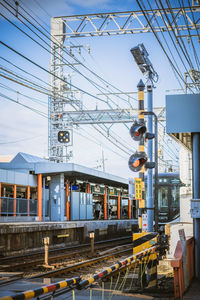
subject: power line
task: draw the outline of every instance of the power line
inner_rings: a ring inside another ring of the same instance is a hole
[[[153,33],[156,38],[162,49],[169,61],[171,65],[174,69],[178,76],[180,77],[181,81],[185,82],[184,81],[184,78],[182,76],[178,71],[176,67],[174,65],[168,54],[165,49],[160,40],[158,37],[158,36],[153,27],[151,24],[151,23],[145,13],[144,10],[141,5],[139,1],[140,0],[136,0],[138,5],[140,8],[145,18]],[[145,7],[145,6],[143,2],[144,1],[140,1],[143,3],[144,9]]]
[[[44,71],[50,74],[52,74],[51,72],[47,70],[43,67],[27,57],[10,46],[5,43],[1,41],[0,42],[1,44],[15,53],[22,57],[26,60],[35,65]],[[123,149],[118,145],[120,144],[119,140],[116,140],[114,144],[114,141],[113,144],[117,145],[118,148]],[[66,81],[62,78],[58,77],[56,74],[55,77],[61,80],[66,83]],[[88,95],[92,95],[90,93],[86,92]],[[4,75],[0,74],[1,76],[5,77]],[[75,86],[71,84],[74,88]],[[107,138],[109,140],[110,140],[108,136]],[[124,148],[124,145],[120,145],[123,146]],[[99,98],[97,97],[96,97],[97,99]],[[95,128],[97,127],[95,126],[94,126]],[[99,127],[103,128],[100,126],[99,126]],[[125,151],[126,153],[128,152],[126,151]],[[100,132],[99,129],[98,131]]]
[[[37,41],[11,21],[1,14],[4,18],[19,30],[22,32],[32,40],[42,47],[44,49],[50,53],[52,52],[50,51]],[[21,22],[30,30],[49,47],[51,48],[51,46],[42,38],[35,32],[25,23],[17,16],[12,12],[4,5],[1,3],[2,7],[3,6],[14,16],[18,18],[20,22]],[[79,71],[78,69],[73,66],[70,66],[71,68],[82,76],[98,89],[101,93],[102,91],[102,90],[98,88],[101,87],[97,83],[90,79]],[[19,13],[17,14],[21,16],[35,28],[47,38],[51,41],[52,40],[40,30],[26,18],[21,14]],[[73,56],[71,55],[64,49],[64,51],[79,63],[92,72],[91,70],[84,65]],[[4,0],[12,9],[14,9],[9,3]],[[129,103],[130,106],[130,104],[128,101],[120,97],[118,98],[120,98],[124,101]],[[109,100],[115,104],[116,105],[114,101],[109,98]],[[69,61],[66,61],[64,58],[64,62],[65,60],[69,65]],[[100,78],[97,74],[93,72],[93,74],[97,75]],[[104,101],[100,99],[99,99],[97,100]],[[108,81],[107,84],[109,84]],[[95,97],[94,94],[93,97]],[[103,80],[105,81],[104,78]]]
[[[18,143],[29,140],[38,139],[36,138],[44,137],[44,135],[40,135],[38,136],[30,137],[17,140],[13,141],[5,142],[0,142],[1,145],[11,144]]]

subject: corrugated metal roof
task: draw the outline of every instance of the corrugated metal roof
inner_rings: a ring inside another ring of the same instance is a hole
[[[42,158],[36,156],[21,152],[19,152],[13,159],[11,162],[12,164],[15,163],[30,163],[45,162],[46,160]]]

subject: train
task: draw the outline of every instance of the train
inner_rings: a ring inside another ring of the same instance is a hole
[[[180,214],[180,188],[185,185],[181,182],[179,173],[177,172],[170,172],[168,173],[159,173],[158,176],[158,209],[159,217],[158,215],[159,223],[162,223],[160,224],[171,222],[179,218]],[[145,185],[147,185],[147,179],[145,176]]]

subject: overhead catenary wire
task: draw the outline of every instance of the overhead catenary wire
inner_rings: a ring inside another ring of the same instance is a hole
[[[50,84],[45,81],[41,78],[38,78],[40,77],[33,75],[35,74],[32,74],[26,70],[25,70],[22,68],[13,63],[5,58],[1,56],[0,55],[0,59],[4,60],[4,61],[13,66],[24,73],[40,81],[41,82],[42,82],[47,85],[50,86]]]
[[[27,57],[10,46],[5,43],[1,41],[0,40],[0,44],[1,44],[9,49],[15,53],[22,57],[29,62],[35,65],[44,71],[50,74],[52,74],[51,72],[40,65]],[[122,146],[124,147],[125,146],[121,144],[120,148],[119,146],[120,144],[119,140],[115,140],[115,144],[113,141],[113,144],[117,145],[118,148],[122,149],[121,145]],[[61,81],[66,82],[64,79],[59,77],[60,76],[55,75],[55,77],[61,80]],[[127,153],[129,153],[126,150],[124,151]],[[90,95],[90,93],[86,92],[86,93]],[[75,86],[71,84],[74,88]],[[92,127],[96,128],[96,126],[94,126]],[[106,138],[109,140],[109,137]],[[101,127],[102,129],[102,126],[98,126]],[[99,132],[101,131],[99,130],[98,130]],[[111,138],[111,135],[110,136]]]
[[[112,84],[100,76],[92,70],[85,65],[73,55],[68,51],[67,52],[65,48],[64,51],[64,52],[68,54],[68,55],[74,59],[81,65],[86,69],[100,80],[106,84],[106,86],[110,86],[117,90],[118,91],[122,93],[123,93],[120,89],[116,87]],[[48,33],[50,32],[45,29],[33,16],[34,15],[29,14],[22,6],[21,9],[41,27],[46,31],[48,35],[50,35],[50,39],[52,39],[58,43],[59,45],[59,43],[55,37],[50,34]],[[136,101],[138,101],[137,99],[131,96],[130,98]],[[38,30],[43,34],[45,34],[39,30],[39,28],[35,27]],[[127,100],[123,99],[121,99],[125,101]],[[116,95],[120,98],[122,98],[118,96],[119,95]],[[29,21],[31,24],[30,20]]]
[[[168,23],[167,25],[166,22],[164,18],[162,17],[169,35],[177,54],[180,59],[185,70],[187,72],[189,71],[176,45],[176,43],[177,43],[184,57],[190,68],[193,68],[193,65],[184,43],[180,34],[179,35],[179,39],[181,40],[182,46],[180,43],[177,38],[177,34],[175,32],[171,22],[168,15],[164,9],[164,7],[162,3],[162,1],[158,0],[164,12],[164,14]],[[176,18],[175,17],[168,1],[166,0],[167,6],[168,4],[167,8],[170,12],[172,17],[173,23],[175,24],[177,32],[179,33],[179,29],[176,22]],[[150,7],[151,7],[149,0],[147,0]],[[172,36],[173,34],[175,38],[175,42]],[[170,31],[168,27],[170,26],[171,30],[171,32]],[[194,81],[193,80],[190,75],[189,75],[192,81]],[[157,0],[156,2],[156,3],[158,7]],[[159,10],[159,7],[158,8]],[[172,32],[172,35],[171,33]]]
[[[140,0],[136,0],[138,5],[143,13],[144,16],[148,24],[157,40],[166,56],[174,70],[183,83],[184,83],[184,78],[179,72],[176,67],[173,63],[167,52],[161,42],[150,21],[144,11],[145,6],[142,0],[143,6],[140,4]],[[193,92],[192,89],[191,91]]]
[[[47,106],[48,103],[44,101],[43,100],[28,96],[28,95],[21,92],[8,86],[4,84],[0,83],[0,87],[2,87],[4,89],[8,90],[17,94],[18,95],[24,96],[26,98],[42,106],[48,107]]]
[[[4,94],[0,93],[0,97],[4,99],[6,99],[17,104],[22,106],[42,116],[46,118],[48,118],[47,114],[46,114],[43,112],[39,110],[24,104],[16,100],[15,100],[8,96]]]
[[[36,109],[30,106],[24,104],[7,96],[7,95],[0,93],[0,97],[5,100],[10,100],[8,101],[14,102],[14,103],[24,107],[25,108],[32,111],[33,112],[45,118],[48,118],[48,115],[39,110]],[[80,132],[75,132],[79,135],[87,139],[90,139],[92,142],[97,144],[98,145],[104,145],[104,143],[102,141],[98,143],[95,141],[99,141],[98,140],[95,136],[95,139],[91,139],[91,133],[88,138],[88,135],[87,137],[82,134],[78,133]],[[28,140],[29,138],[25,138],[20,140],[8,142],[0,142],[1,145],[6,144],[15,143],[23,141]],[[127,158],[116,152],[106,145],[104,147],[108,149],[110,151],[114,153],[120,157],[124,159],[128,159]],[[30,139],[36,138],[40,136],[36,136],[31,138]],[[85,134],[85,129],[84,132]]]
[[[51,48],[51,46],[42,38],[34,31],[24,22],[20,19],[19,19],[18,15],[20,15],[35,28],[41,32],[43,35],[44,33],[42,32],[33,24],[26,18],[25,18],[19,11],[17,16],[4,5],[1,2],[0,4],[4,7],[23,24],[33,33],[40,39],[49,47]],[[49,50],[40,43],[37,41],[11,21],[2,14],[0,14],[1,15],[9,22],[19,30],[22,32],[38,44],[44,49],[50,53],[52,52]],[[92,84],[101,92],[103,91],[100,88],[99,84],[98,84],[79,71],[75,66],[71,65],[71,68],[82,76]],[[6,0],[2,0],[8,5],[14,10],[14,9]],[[77,60],[74,56],[70,55],[67,51],[67,54],[77,61]],[[120,97],[123,101],[128,102],[130,106],[130,104],[127,100],[123,99]],[[116,105],[116,103],[112,100],[109,98],[110,101]],[[69,63],[70,62],[65,59],[63,60],[66,62],[70,65]],[[51,42],[51,39],[45,35],[46,39],[47,37]],[[84,66],[79,60],[78,63],[79,63]],[[89,71],[90,69],[85,66]],[[59,42],[56,43],[59,45]],[[66,52],[65,48],[64,51],[65,52]],[[58,55],[60,55],[59,52]],[[108,82],[107,84],[109,84]],[[100,98],[99,100],[101,100]],[[55,41],[55,38],[54,39]]]
[[[193,39],[190,32],[191,32],[191,31],[188,25],[188,20],[185,15],[185,10],[183,0],[181,0],[181,4],[179,0],[180,5],[182,8],[184,12],[184,15],[183,15],[187,28],[189,36],[191,42],[194,55],[194,58],[198,69],[200,69],[200,63],[199,58],[197,54],[197,52],[194,45],[193,40]],[[190,7],[192,17],[193,19],[193,13]],[[194,23],[194,18],[193,21]]]
[[[194,69],[193,64],[191,60],[187,50],[184,42],[180,34],[179,34],[179,38],[181,42],[181,44],[178,39],[177,41],[177,36],[172,26],[172,32],[180,49],[186,60],[188,64],[191,69]],[[171,9],[170,4],[167,0],[166,2],[167,4],[169,9],[172,16],[173,21],[176,27],[177,32],[179,33],[179,28],[178,27],[173,13]],[[180,50],[179,52],[178,50],[173,39],[172,39],[174,46],[177,52],[177,53],[181,59],[182,62],[185,68],[186,72],[188,72],[189,71],[185,64],[184,63],[180,54]],[[166,17],[170,25],[171,25],[171,22],[165,11],[164,12]],[[193,78],[191,76],[189,72],[190,79],[191,77],[192,82],[194,82]],[[161,7],[163,7],[163,5],[161,1],[159,0]]]

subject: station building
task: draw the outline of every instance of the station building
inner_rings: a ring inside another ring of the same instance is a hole
[[[86,220],[92,220],[96,218],[98,214],[95,213],[95,207],[99,209],[99,214],[98,219],[111,219],[132,218],[133,211],[131,202],[128,197],[128,182],[126,179],[79,165],[71,163],[53,163],[39,157],[19,152],[9,163],[0,163],[0,221],[16,220],[23,221],[63,221]]]
[[[72,163],[54,163],[39,157],[20,152],[9,162],[0,162],[0,253],[5,254],[15,250],[24,252],[24,249],[40,248],[44,237],[49,236],[53,247],[58,244],[73,242],[84,242],[88,240],[89,232],[95,232],[95,240],[107,239],[131,234],[131,232],[137,230],[137,220],[133,217],[135,213],[135,201],[131,201],[128,196],[128,180],[120,177]]]

